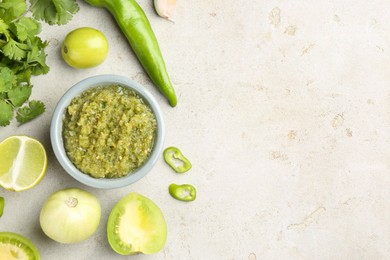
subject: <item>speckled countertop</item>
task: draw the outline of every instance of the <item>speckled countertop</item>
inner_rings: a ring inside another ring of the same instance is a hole
[[[49,166],[45,178],[33,189],[18,193],[0,190],[0,195],[6,198],[6,208],[0,223],[0,229],[21,233],[35,242],[44,259],[261,259],[390,259],[390,253],[390,14],[388,1],[281,0],[259,1],[210,0],[206,1],[178,0],[174,24],[159,17],[154,12],[152,1],[139,1],[149,18],[160,44],[170,74],[179,98],[178,107],[171,108],[153,86],[141,68],[123,36],[108,13],[79,1],[81,9],[70,23],[64,26],[43,26],[41,37],[49,41],[47,62],[52,70],[48,74],[34,78],[33,97],[46,102],[47,112],[36,120],[19,127],[14,124],[0,130],[0,140],[12,134],[26,134],[41,140],[49,153]],[[52,153],[49,137],[50,119],[56,103],[66,90],[81,79],[102,73],[112,73],[127,76],[142,84],[155,95],[162,107],[167,127],[165,146],[178,146],[192,162],[193,170],[183,175],[174,174],[161,158],[150,174],[128,187],[112,190],[93,189],[82,185],[65,173]],[[168,238],[164,249],[155,255],[124,257],[113,252],[107,243],[105,227],[109,212],[115,202],[130,191],[135,191],[152,199],[163,210],[168,226]],[[46,197],[53,192],[64,187],[79,187],[94,193],[102,203],[102,221],[95,235],[83,243],[72,245],[61,245],[47,238],[40,229],[38,218],[40,209]],[[80,26],[90,26],[102,30],[109,40],[110,52],[105,63],[93,69],[75,70],[67,66],[60,58],[60,45],[67,32]],[[191,203],[182,203],[172,199],[166,190],[170,183],[193,183],[198,189],[198,199]]]

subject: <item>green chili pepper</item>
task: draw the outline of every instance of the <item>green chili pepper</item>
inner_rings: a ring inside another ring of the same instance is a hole
[[[2,197],[0,197],[0,218],[3,214],[4,204],[4,198]]]
[[[161,51],[154,33],[151,27],[150,23],[142,9],[135,0],[84,0],[89,4],[96,7],[101,7],[107,9],[113,16],[122,31],[146,72],[160,91],[168,100],[172,107],[176,106],[177,100],[175,92],[167,72],[164,60],[162,56]]]
[[[172,197],[178,200],[185,201],[194,201],[196,198],[196,191],[195,187],[189,184],[185,184],[179,185],[175,184],[171,184],[170,186],[169,184],[169,192]]]
[[[178,148],[174,147],[169,147],[164,150],[163,154],[165,161],[169,164],[172,169],[178,173],[183,173],[191,169],[192,167],[191,163],[181,152]]]

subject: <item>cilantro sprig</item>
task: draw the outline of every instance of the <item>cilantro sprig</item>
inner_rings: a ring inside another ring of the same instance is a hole
[[[25,123],[37,117],[45,111],[45,107],[43,102],[35,100],[29,100],[33,87],[30,80],[32,76],[37,76],[49,73],[49,67],[46,63],[46,56],[45,49],[48,43],[44,41],[38,36],[41,31],[41,27],[40,20],[52,25],[62,25],[67,23],[79,9],[76,0],[28,0],[0,0],[0,126],[5,126],[9,125],[14,117],[21,124]],[[31,16],[26,15],[30,12]]]
[[[31,4],[31,10],[34,17],[38,20],[43,20],[51,25],[55,24],[60,25],[66,24],[70,20],[72,19],[73,15],[79,11],[79,7],[76,0],[30,0]]]

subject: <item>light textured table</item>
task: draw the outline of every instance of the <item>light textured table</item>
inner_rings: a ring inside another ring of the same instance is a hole
[[[390,24],[389,2],[385,0],[362,1],[300,0],[241,1],[227,0],[201,1],[178,0],[174,24],[155,15],[152,1],[139,1],[149,18],[159,42],[179,99],[177,108],[171,108],[150,82],[112,18],[104,9],[93,8],[79,0],[81,9],[70,23],[61,27],[44,25],[41,37],[49,41],[47,62],[51,69],[49,74],[33,78],[33,98],[43,100],[48,108],[45,114],[28,124],[18,127],[14,124],[0,130],[0,140],[12,134],[26,134],[37,138],[43,142],[49,154],[49,166],[45,178],[33,189],[18,193],[0,190],[0,195],[6,198],[6,209],[0,221],[0,229],[20,233],[34,241],[44,259],[305,259],[390,259],[390,253]],[[86,77],[105,73],[112,73],[127,76],[142,84],[155,95],[162,107],[167,128],[165,146],[178,146],[192,162],[194,169],[183,175],[177,175],[160,159],[150,174],[133,185],[115,190],[101,190],[86,187],[71,178],[60,166],[52,152],[49,137],[50,120],[57,101],[69,87]],[[164,249],[154,256],[121,257],[112,251],[106,239],[106,222],[111,208],[121,197],[133,190],[152,199],[163,210],[168,226],[168,237]],[[40,229],[38,215],[45,198],[55,191],[67,187],[80,187],[93,193],[100,199],[103,209],[101,223],[96,234],[85,242],[73,245],[61,245],[47,238]],[[60,57],[60,45],[67,32],[82,25],[100,29],[108,38],[110,47],[109,56],[102,66],[85,70],[76,70],[67,66]],[[181,203],[171,198],[166,189],[170,183],[192,183],[198,188],[198,199],[191,203]]]

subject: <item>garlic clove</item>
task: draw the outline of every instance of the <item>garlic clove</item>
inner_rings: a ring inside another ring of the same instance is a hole
[[[176,5],[176,0],[154,0],[154,6],[156,11],[158,15],[169,20],[172,20],[173,15]]]

